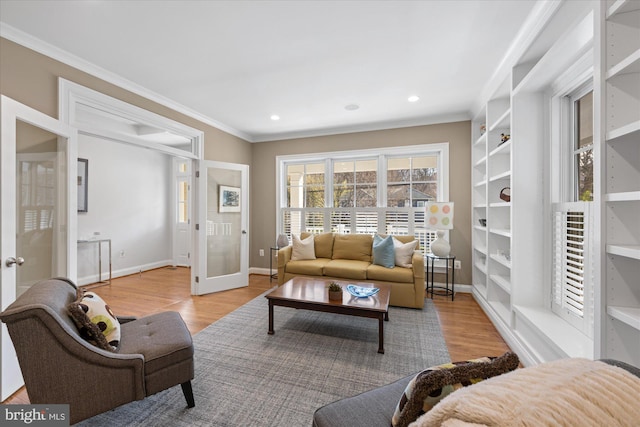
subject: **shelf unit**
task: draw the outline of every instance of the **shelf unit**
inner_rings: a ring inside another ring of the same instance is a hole
[[[640,366],[640,283],[637,276],[640,271],[640,1],[618,0],[602,6],[604,10],[603,34],[605,38],[602,61],[604,66],[603,99],[603,123],[604,139],[602,151],[605,165],[603,188],[603,207],[605,254],[602,279],[606,287],[604,300],[606,317],[602,324],[602,338],[599,351],[603,357],[619,359]]]
[[[552,284],[552,202],[557,196],[551,182],[557,177],[560,159],[554,150],[558,148],[558,125],[551,117],[558,105],[554,94],[580,80],[582,84],[600,63],[600,48],[605,42],[600,30],[600,20],[604,19],[598,2],[581,2],[562,1],[545,3],[536,26],[505,64],[495,74],[496,78],[489,83],[482,103],[472,121],[472,182],[474,222],[479,211],[487,217],[486,228],[473,223],[473,252],[476,259],[473,271],[473,295],[510,347],[526,365],[567,357],[595,358],[602,341],[601,332],[604,313],[602,284],[597,282],[593,297],[597,318],[592,322],[594,330],[584,333],[572,322],[556,312],[551,304]],[[615,191],[609,191],[607,204],[636,212],[633,206],[639,200],[640,188],[620,180]],[[621,304],[611,304],[610,317],[623,325],[615,331],[636,326],[634,304],[628,309]],[[639,68],[637,46],[617,61],[610,74],[624,76]],[[640,118],[624,120],[618,127],[609,129],[611,138],[625,140],[640,129]],[[638,242],[610,241],[612,251],[631,253]],[[500,191],[508,186],[511,191],[510,202],[500,199]],[[593,178],[598,180],[594,188],[598,189],[604,175],[601,167]],[[601,100],[599,79],[593,82],[596,99]],[[481,139],[477,130],[481,124],[486,124],[487,132]],[[640,363],[620,352],[613,352],[624,360]],[[595,250],[595,259],[601,260],[604,247]],[[625,217],[618,220],[632,226],[634,220]],[[511,135],[509,141],[501,144],[502,133]],[[632,167],[626,175],[637,177],[638,171]],[[637,152],[625,152],[621,158],[630,155],[638,159]],[[605,238],[599,230],[595,242]],[[625,97],[638,100],[637,92]],[[625,3],[620,9],[629,12],[629,6]],[[611,77],[627,81],[630,77]],[[600,129],[600,123],[594,124],[594,129]],[[603,223],[598,215],[596,224]],[[601,74],[593,72],[597,79]]]
[[[488,208],[487,197],[487,188],[488,184],[487,171],[487,161],[488,157],[487,144],[488,134],[486,131],[486,109],[483,110],[474,121],[475,125],[471,134],[474,139],[472,146],[472,205],[473,213],[472,217],[473,225],[473,251],[472,255],[473,269],[473,283],[477,290],[482,296],[486,295],[487,285],[487,259],[488,255],[487,244],[487,229],[486,225],[482,225],[481,219],[486,221]]]
[[[472,186],[474,193],[474,224],[478,224],[480,218],[486,219],[486,226],[474,225],[473,243],[475,260],[474,265],[474,292],[484,306],[490,310],[509,328],[511,321],[511,264],[508,260],[511,252],[511,204],[500,199],[501,190],[511,186],[512,168],[511,154],[513,143],[511,139],[502,142],[502,135],[511,135],[511,107],[510,90],[511,80],[510,75],[500,86],[473,122],[474,131],[479,132],[480,127],[486,127],[486,132],[479,136],[473,144],[473,160]]]

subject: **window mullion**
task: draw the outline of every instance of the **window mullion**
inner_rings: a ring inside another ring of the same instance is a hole
[[[333,175],[333,163],[331,159],[325,159],[325,169],[326,173],[325,178],[325,208],[330,208],[334,206]]]
[[[387,207],[387,158],[383,155],[379,155],[378,158],[377,191],[377,195],[378,199],[377,204],[378,207]]]

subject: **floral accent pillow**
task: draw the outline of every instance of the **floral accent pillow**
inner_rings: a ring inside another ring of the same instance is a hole
[[[517,368],[519,360],[515,353],[508,352],[499,357],[486,357],[460,362],[448,363],[429,368],[419,373],[409,382],[402,395],[392,418],[392,427],[406,427],[420,416],[427,412],[448,395],[459,389],[479,382],[485,379],[511,371]]]
[[[93,292],[86,292],[77,300],[67,306],[69,312],[81,335],[84,339],[102,349],[115,352],[119,345],[121,333],[120,328],[120,323],[110,308],[102,298]]]

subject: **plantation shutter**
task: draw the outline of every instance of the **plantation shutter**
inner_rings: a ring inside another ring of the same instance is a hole
[[[411,212],[404,210],[406,211],[386,211],[386,234],[395,235],[408,235],[409,227],[409,213]]]
[[[347,234],[351,233],[351,210],[335,210],[331,212],[331,217],[330,227],[332,232],[339,233]]]
[[[318,234],[324,232],[324,212],[320,211],[306,211],[305,214],[305,231],[314,234]]]
[[[378,211],[356,211],[356,227],[357,233],[368,234],[373,234],[377,233],[378,227]]]
[[[589,210],[591,204],[587,202],[572,202],[554,204],[553,221],[552,298],[552,310],[585,333],[589,331],[590,314],[592,313],[592,261],[590,257],[591,229]]]

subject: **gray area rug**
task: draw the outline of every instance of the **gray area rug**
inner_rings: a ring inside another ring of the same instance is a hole
[[[424,310],[390,307],[389,322],[385,322],[385,354],[378,354],[378,320],[278,307],[274,307],[275,335],[268,335],[268,304],[264,296],[259,296],[195,335],[195,378],[192,382],[196,406],[188,410],[179,386],[86,420],[79,425],[88,426],[295,426],[311,426],[314,411],[327,403],[386,384],[430,366],[450,361],[432,301],[426,299]]]

